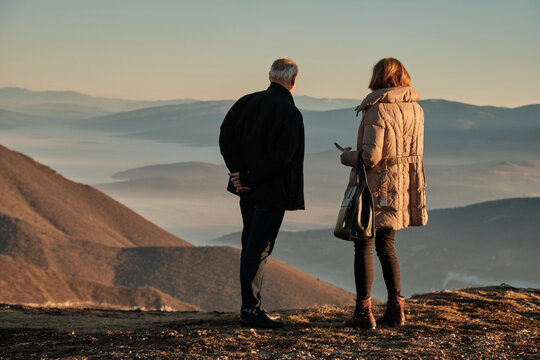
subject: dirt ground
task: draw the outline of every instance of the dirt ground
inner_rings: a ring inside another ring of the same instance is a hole
[[[266,330],[240,326],[238,314],[231,313],[117,311],[113,310],[33,308],[6,304],[0,305],[0,359],[7,359],[274,359],[540,359],[540,290],[511,288],[507,286],[437,292],[415,296],[407,300],[407,325],[395,328],[383,327],[373,330],[344,329],[340,324],[351,313],[352,309],[327,306],[301,310],[280,311],[282,318],[288,325],[282,329]],[[383,306],[376,306],[375,315],[381,315],[384,310]]]

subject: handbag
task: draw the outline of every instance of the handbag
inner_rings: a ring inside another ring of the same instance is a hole
[[[361,151],[358,155],[356,170],[356,183],[346,188],[334,232],[334,236],[341,239],[351,241],[362,239],[366,240],[374,238],[375,232],[375,208],[372,195],[367,183],[367,176],[365,166],[362,160],[362,155]]]

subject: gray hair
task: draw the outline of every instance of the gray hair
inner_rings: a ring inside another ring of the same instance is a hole
[[[287,58],[281,58],[274,61],[271,67],[270,72],[270,77],[272,80],[285,81],[291,81],[298,73],[298,67],[296,63],[292,60]]]

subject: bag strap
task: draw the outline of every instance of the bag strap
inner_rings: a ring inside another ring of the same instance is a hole
[[[362,178],[367,184],[367,175],[364,163],[363,164],[362,154],[362,150],[360,150],[358,154],[358,155],[356,163],[356,179],[358,186],[359,184],[360,186]]]

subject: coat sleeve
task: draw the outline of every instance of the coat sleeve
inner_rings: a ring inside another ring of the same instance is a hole
[[[229,171],[236,172],[240,170],[241,155],[241,145],[238,138],[239,134],[239,123],[238,114],[239,102],[236,102],[228,112],[220,128],[219,142],[220,150]]]
[[[243,186],[254,187],[283,172],[292,161],[295,154],[303,140],[304,132],[302,118],[300,113],[296,111],[282,111],[275,112],[274,116],[280,118],[277,122],[274,117],[271,121],[276,125],[271,133],[269,138],[273,145],[271,146],[272,150],[263,155],[256,164],[252,164],[252,168],[240,172],[240,180]]]
[[[371,168],[377,165],[382,159],[382,154],[385,130],[385,123],[383,114],[380,106],[374,106],[366,112],[365,121],[366,121],[362,141],[362,156],[364,164],[367,168]]]

